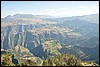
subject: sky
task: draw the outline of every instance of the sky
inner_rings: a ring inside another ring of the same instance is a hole
[[[3,18],[9,15],[20,14],[26,14],[41,15],[48,15],[58,17],[56,16],[60,17],[64,16],[68,17],[73,16],[77,16],[88,15],[92,14],[99,13],[99,1],[1,1],[1,17]]]

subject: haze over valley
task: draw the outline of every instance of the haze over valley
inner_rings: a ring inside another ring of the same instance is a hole
[[[25,14],[17,13],[12,15],[10,14],[6,16],[1,18],[1,65],[4,66],[45,66],[99,66],[99,13],[80,15],[67,16],[61,17],[63,16],[57,17],[47,14]],[[6,59],[7,57],[8,59],[8,60]],[[70,61],[72,60],[73,62]],[[5,60],[7,61],[4,61]]]

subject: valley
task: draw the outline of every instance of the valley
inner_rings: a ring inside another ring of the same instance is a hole
[[[41,64],[40,67],[42,64],[44,59],[45,61],[46,59],[46,63],[49,57],[54,57],[58,55],[67,54],[71,54],[75,55],[75,57],[83,61],[92,61],[98,64],[99,64],[99,19],[98,21],[99,16],[98,16],[99,14],[88,15],[84,16],[79,16],[69,17],[55,18],[51,16],[47,15],[40,15],[22,14],[16,14],[12,16],[10,15],[4,18],[1,18],[1,52],[7,52],[13,55],[14,55],[14,59],[17,59],[18,63],[20,63],[21,64],[25,59],[27,64],[27,60],[30,60],[30,63],[34,61],[34,64]],[[83,65],[88,63],[82,62],[84,63]],[[15,62],[16,61],[12,62],[15,63]],[[90,19],[87,19],[88,18]]]

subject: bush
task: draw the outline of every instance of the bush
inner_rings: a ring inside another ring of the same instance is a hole
[[[53,65],[58,66],[82,66],[81,63],[80,59],[79,61],[74,55],[60,54],[62,55],[58,55],[54,57],[47,59],[49,60],[44,60],[42,65],[47,66],[55,66]]]

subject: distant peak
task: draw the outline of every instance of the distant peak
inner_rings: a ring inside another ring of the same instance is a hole
[[[4,18],[9,18],[13,16],[9,15]]]

